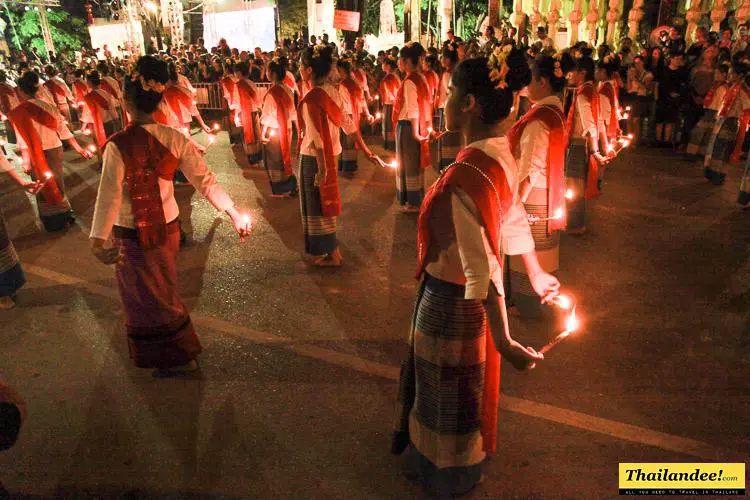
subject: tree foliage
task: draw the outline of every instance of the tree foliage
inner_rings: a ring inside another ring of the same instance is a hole
[[[53,42],[57,51],[61,52],[80,49],[84,45],[90,45],[89,36],[85,20],[71,16],[68,12],[58,9],[52,9],[46,13]],[[17,48],[29,49],[33,47],[37,48],[41,54],[47,53],[41,31],[41,25],[39,13],[33,10],[10,11],[10,20],[15,26],[15,32],[8,25],[8,37]],[[18,36],[16,40],[16,32]]]
[[[278,0],[278,4],[280,23],[280,30],[282,39],[288,38],[292,39],[297,37],[298,35],[308,23],[307,12],[307,0]]]
[[[458,35],[468,38],[476,35],[480,23],[487,16],[487,2],[474,0],[455,0],[456,18],[462,30],[457,31]],[[363,21],[363,33],[379,34],[380,2],[373,0],[368,0]],[[435,29],[438,12],[438,0],[434,0],[431,3],[427,0],[420,1],[421,8],[422,28],[423,33],[427,31],[428,10],[431,6],[432,11],[429,17],[433,31]],[[404,0],[394,0],[394,8],[398,29],[403,31],[404,21]]]

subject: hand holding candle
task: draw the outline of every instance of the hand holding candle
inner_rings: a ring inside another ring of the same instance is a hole
[[[576,308],[574,307],[571,313],[566,322],[566,329],[538,351],[540,354],[544,354],[552,349],[556,345],[566,338],[570,336],[579,326],[579,322],[576,316]]]
[[[531,214],[527,214],[527,219],[528,217],[529,224],[533,225],[539,222],[547,221],[552,220],[557,220],[563,218],[564,214],[564,209],[561,207],[556,210],[553,216],[544,218],[541,218],[535,215]]]

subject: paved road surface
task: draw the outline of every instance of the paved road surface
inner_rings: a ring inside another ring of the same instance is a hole
[[[30,414],[18,446],[0,456],[0,479],[9,491],[23,495],[114,495],[221,496],[264,498],[416,498],[421,491],[400,474],[401,460],[388,454],[398,366],[403,355],[415,291],[415,218],[396,211],[392,174],[364,164],[354,177],[342,179],[344,208],[339,235],[346,266],[338,270],[309,268],[303,261],[298,201],[272,199],[264,171],[238,168],[224,136],[206,157],[238,204],[251,208],[255,222],[252,239],[239,245],[228,222],[188,187],[177,188],[191,242],[179,260],[181,292],[193,313],[205,349],[200,380],[156,380],[129,362],[112,269],[99,264],[88,252],[87,242],[98,175],[87,161],[67,163],[68,187],[80,224],[65,234],[40,233],[31,204],[22,192],[2,198],[2,204],[29,279],[17,309],[0,315],[0,372],[28,398]],[[577,297],[586,322],[581,334],[557,347],[532,374],[503,368],[498,454],[491,460],[487,477],[471,498],[603,498],[617,495],[617,462],[749,461],[750,367],[746,353],[750,345],[750,213],[734,205],[741,171],[734,168],[725,187],[708,186],[699,166],[651,149],[620,158],[606,177],[604,195],[595,205],[585,237],[563,237],[561,278],[566,289]],[[540,346],[552,337],[559,326],[513,319],[513,334],[525,343]]]

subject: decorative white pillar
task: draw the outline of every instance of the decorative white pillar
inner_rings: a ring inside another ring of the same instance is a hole
[[[639,25],[644,16],[642,8],[643,6],[644,0],[634,0],[633,5],[629,14],[629,37],[635,41],[637,37],[639,29]]]
[[[451,27],[453,12],[453,0],[439,0],[439,12],[441,21],[441,40],[443,41],[447,40],[447,32]]]
[[[568,45],[570,46],[577,43],[578,39],[579,29],[579,25],[583,18],[581,8],[581,0],[575,0],[573,7],[568,17],[570,25],[570,32],[569,41]]]
[[[561,17],[559,12],[560,6],[560,0],[550,0],[549,12],[547,16],[548,30],[548,36],[557,46],[557,40],[558,24]]]
[[[525,21],[525,16],[523,12],[523,0],[514,0],[514,12],[512,18],[512,23],[514,27],[516,27],[519,36],[521,36],[521,28]]]
[[[531,38],[534,39],[537,37],[537,30],[539,25],[544,20],[540,11],[540,0],[533,0],[532,9],[532,13],[529,20],[532,28]]]
[[[591,45],[594,46],[596,42],[597,29],[597,25],[599,20],[599,14],[596,3],[596,0],[592,0],[589,6],[589,9],[586,18],[588,29],[588,39]]]
[[[606,19],[608,23],[607,30],[607,37],[606,35],[607,43],[611,46],[609,47],[614,47],[616,24],[619,19],[620,13],[618,9],[619,5],[619,0],[609,0],[609,9],[606,15]]]
[[[688,45],[692,42],[693,36],[701,17],[701,0],[691,0],[690,7],[686,13],[687,26],[685,39]]]
[[[712,31],[719,32],[720,30],[720,24],[726,16],[727,12],[726,4],[726,0],[715,0],[713,5],[711,9],[711,13],[710,18],[712,22]]]

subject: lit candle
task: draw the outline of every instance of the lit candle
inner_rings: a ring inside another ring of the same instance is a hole
[[[535,224],[539,222],[552,220],[556,220],[561,219],[564,215],[564,210],[560,207],[555,211],[554,215],[550,217],[542,218],[532,214],[528,214],[527,217],[530,224]]]
[[[49,171],[44,174],[44,181],[42,184],[43,187],[53,176],[53,174]]]
[[[567,296],[563,295],[558,295],[553,299],[553,303],[559,307],[564,310],[570,309],[572,303],[571,299]]]
[[[565,198],[568,200],[573,200],[574,198],[574,191],[571,189],[567,189],[565,193]]]
[[[610,143],[611,144],[607,144],[606,149],[607,153],[613,153],[615,150],[614,146]]]
[[[1,121],[5,121],[7,119],[6,115],[2,114],[0,114],[0,119]]]
[[[376,94],[375,99],[379,101],[380,100],[380,96],[378,94],[377,96]]]
[[[574,307],[570,316],[566,322],[566,329],[538,351],[539,353],[544,354],[550,350],[556,345],[566,338],[570,336],[578,327],[579,323],[576,317],[576,310]]]
[[[628,120],[629,118],[629,113],[626,112],[626,113],[622,115],[622,119],[624,120]]]
[[[429,134],[432,134],[434,130],[432,127],[428,127],[427,131],[428,131]]]
[[[245,214],[244,216],[243,214],[243,223],[246,229],[248,229],[250,226],[251,220],[249,215]]]
[[[83,129],[83,134],[87,136],[91,135],[91,131],[87,128],[85,129]]]
[[[218,123],[214,123],[212,127],[213,130],[215,131],[219,131],[220,129],[220,125]]]
[[[626,138],[632,141],[634,138],[634,134],[631,133],[627,134]]]
[[[388,164],[387,165],[388,167],[395,170],[398,169],[398,162],[395,160]]]
[[[376,112],[375,117],[377,119],[381,119],[382,115],[382,113],[380,112]]]
[[[272,127],[269,131],[269,138],[275,136],[275,129],[273,128]]]
[[[87,148],[88,151],[92,153],[96,153],[97,150],[95,146],[93,145],[89,145]]]
[[[626,112],[629,112],[631,110],[631,106],[626,106],[625,109]]]

